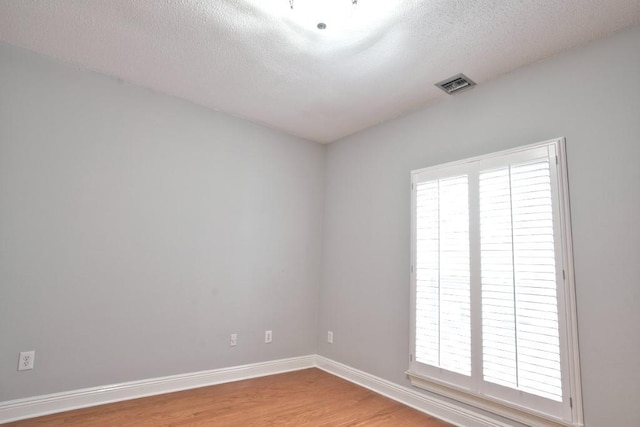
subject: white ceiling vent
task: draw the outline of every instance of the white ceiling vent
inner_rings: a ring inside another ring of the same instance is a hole
[[[473,81],[461,73],[456,75],[445,80],[435,84],[436,86],[440,88],[444,91],[449,94],[453,94],[470,88],[476,85]]]

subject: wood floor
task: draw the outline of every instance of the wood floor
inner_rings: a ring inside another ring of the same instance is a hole
[[[6,424],[6,426],[81,426],[86,427],[101,426],[261,426],[398,426],[445,427],[450,425],[427,415],[320,370],[314,368],[299,371],[156,396],[99,406]]]

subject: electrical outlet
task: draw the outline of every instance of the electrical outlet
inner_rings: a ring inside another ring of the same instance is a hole
[[[332,331],[328,331],[327,337],[327,341],[328,343],[333,344],[333,333]]]
[[[267,330],[266,332],[265,330],[265,343],[271,343],[272,341],[272,332],[271,330]]]
[[[35,351],[31,350],[33,351],[28,351],[20,352],[18,366],[18,371],[26,370],[30,370],[34,368]]]
[[[230,335],[230,346],[233,347],[237,345],[237,334],[234,333]]]

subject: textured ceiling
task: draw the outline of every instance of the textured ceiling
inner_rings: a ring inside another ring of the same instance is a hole
[[[169,94],[314,141],[329,142],[435,102],[448,96],[432,85],[461,71],[480,84],[501,74],[640,21],[640,0],[360,0],[354,8],[349,0],[295,0],[293,11],[288,0],[0,0],[0,41],[16,45]],[[300,15],[317,4],[335,2],[342,7],[337,18],[314,13],[305,21]],[[328,24],[324,31],[315,26],[320,20]]]

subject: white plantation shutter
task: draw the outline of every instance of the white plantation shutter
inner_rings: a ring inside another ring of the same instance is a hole
[[[565,266],[570,262],[570,234],[563,232],[568,223],[567,210],[559,201],[569,193],[559,185],[561,181],[566,184],[563,152],[563,139],[506,152],[412,172],[412,360],[408,374],[413,384],[498,413],[528,425],[542,425],[539,418],[577,425],[581,423],[581,404],[575,405],[580,395],[575,316],[575,293],[572,280],[563,280]]]
[[[440,356],[440,335],[439,274],[439,190],[438,181],[417,184],[416,193],[417,200],[416,215],[417,226],[416,231],[416,248],[417,256],[416,265],[417,295],[416,299],[417,323],[416,359],[422,363],[434,366],[439,366]]]
[[[418,361],[464,375],[471,375],[470,281],[469,260],[469,228],[468,181],[466,175],[426,182],[418,184],[416,191],[417,215],[417,249],[416,253],[417,279],[417,328],[416,357]]]
[[[480,172],[479,185],[480,207],[481,252],[483,375],[484,380],[514,388],[557,401],[562,401],[554,245],[553,234],[552,199],[548,158],[536,161],[512,165],[494,170]]]

